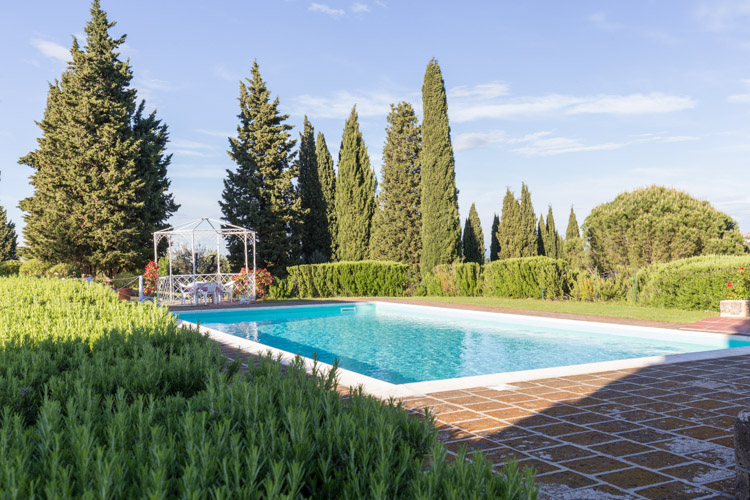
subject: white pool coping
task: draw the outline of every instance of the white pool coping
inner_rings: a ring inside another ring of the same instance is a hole
[[[361,385],[365,392],[374,396],[399,398],[424,395],[435,392],[482,387],[495,387],[512,390],[511,383],[652,366],[693,361],[716,359],[750,354],[750,346],[697,352],[627,359],[500,373],[400,384],[394,384],[338,367],[338,384],[353,388]],[[550,323],[556,326],[566,325],[573,326],[578,330],[611,330],[638,336],[666,336],[677,335],[683,338],[704,338],[728,340],[738,340],[738,335],[617,324],[480,311],[423,305],[401,304],[390,302],[369,301],[335,304],[342,307],[370,304],[386,306],[391,309],[415,310],[445,313],[449,311],[458,316],[513,322],[519,322],[526,318],[538,323]],[[218,342],[255,354],[270,353],[274,356],[279,356],[284,364],[288,364],[299,355],[203,326],[199,326],[200,331]],[[277,310],[281,307],[300,308],[318,307],[331,304],[315,304],[309,305],[274,306],[233,309],[204,309],[185,311],[186,314],[199,313],[222,313],[244,311]],[[301,356],[307,371],[311,372],[314,363],[312,359]],[[317,360],[317,368],[326,372],[331,369],[332,365]],[[194,327],[199,325],[180,319],[181,324]]]

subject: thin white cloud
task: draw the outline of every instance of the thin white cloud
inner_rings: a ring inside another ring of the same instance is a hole
[[[744,82],[745,86],[748,87],[748,92],[741,94],[730,95],[728,98],[728,102],[745,103],[750,103],[750,79],[746,79]]]
[[[140,87],[145,87],[154,90],[173,91],[181,88],[168,82],[157,78],[139,78],[138,83]]]
[[[211,145],[204,143],[196,141],[184,140],[176,139],[178,140],[171,140],[170,143],[171,147],[194,150],[199,149],[205,150],[208,149],[215,149],[215,147]]]
[[[300,116],[306,114],[310,117],[344,119],[349,116],[352,108],[356,103],[358,115],[362,117],[385,116],[390,112],[390,104],[394,104],[406,99],[402,96],[385,91],[359,92],[339,91],[328,97],[319,97],[306,94],[292,98],[292,114]],[[418,104],[413,101],[413,105]]]
[[[176,149],[169,149],[168,152],[173,154],[176,156],[203,157],[213,157],[217,155],[208,153],[207,153],[193,149],[181,148]]]
[[[707,30],[717,32],[726,32],[732,30],[738,23],[743,18],[750,16],[750,1],[746,0],[704,0],[697,5],[693,12],[693,17]]]
[[[222,64],[216,64],[214,67],[214,74],[221,79],[229,81],[238,82],[242,80],[242,76],[235,72],[229,69]]]
[[[37,38],[31,40],[31,45],[33,46],[46,57],[52,58],[62,62],[67,62],[71,61],[71,55],[69,49],[61,45],[51,41]]]
[[[370,8],[368,5],[361,3],[357,2],[355,3],[354,3],[351,9],[353,13],[365,13],[370,12]]]
[[[498,82],[493,82],[486,84],[481,84],[470,87],[468,86],[460,86],[452,88],[448,92],[449,97],[472,97],[488,99],[504,96],[509,94],[509,88],[506,84]]]
[[[384,2],[380,0],[374,0],[375,5],[376,5],[382,8],[387,8],[387,4]]]
[[[598,12],[590,15],[588,19],[593,25],[602,30],[608,31],[612,31],[620,28],[620,25],[612,22],[609,20],[607,14],[602,12]]]
[[[224,138],[233,137],[236,135],[236,131],[229,132],[203,129],[195,129],[196,132],[206,135],[214,137],[220,137]]]
[[[466,122],[481,119],[504,119],[525,116],[560,114],[564,115],[591,114],[634,115],[673,112],[693,108],[696,102],[690,97],[673,96],[658,92],[647,94],[576,96],[554,94],[545,96],[516,98],[504,103],[482,103],[458,101],[451,104],[450,118],[458,122]]]
[[[322,13],[328,15],[332,17],[340,17],[344,15],[344,10],[340,9],[335,9],[328,6],[324,4],[315,3],[311,3],[308,9],[309,11]]]
[[[499,144],[506,143],[508,139],[505,131],[501,130],[494,130],[486,132],[474,132],[464,133],[456,135],[453,144],[454,148],[457,152],[480,148],[495,144]]]

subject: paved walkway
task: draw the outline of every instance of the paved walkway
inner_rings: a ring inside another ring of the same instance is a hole
[[[523,466],[534,466],[541,490],[540,498],[556,499],[705,498],[731,498],[734,492],[733,424],[738,411],[750,407],[750,355],[727,358],[517,383],[497,388],[479,388],[430,394],[426,397],[405,399],[404,406],[413,409],[431,408],[436,415],[440,436],[454,455],[462,445],[473,453],[481,450],[498,468],[513,457]]]
[[[719,333],[740,334],[750,335],[750,319],[744,318],[731,318],[711,317],[685,326],[684,329]]]

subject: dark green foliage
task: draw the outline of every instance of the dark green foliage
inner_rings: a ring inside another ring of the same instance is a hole
[[[309,377],[299,357],[283,373],[281,364],[265,356],[248,366],[248,373],[238,373],[239,364],[226,361],[216,344],[196,331],[176,327],[176,318],[164,308],[123,303],[109,290],[72,281],[0,278],[0,346],[0,491],[7,498],[31,498],[35,494],[55,498],[359,498],[364,491],[385,498],[444,498],[447,491],[474,498],[535,499],[537,494],[529,473],[522,477],[513,463],[498,475],[482,456],[454,465],[447,463],[443,447],[437,442],[432,417],[414,418],[397,404],[366,396],[355,390],[345,400],[336,391],[336,370],[324,374],[317,366]]]
[[[338,296],[353,297],[402,296],[408,285],[409,266],[403,263],[376,261],[359,261],[357,262],[342,262],[323,264],[293,266],[288,269],[289,276],[273,288],[272,295],[276,297],[334,297]]]
[[[15,229],[15,224],[7,219],[7,214],[4,208],[0,205],[0,262],[8,260],[12,260],[17,258],[17,254],[16,250],[17,246],[17,237]]]
[[[524,183],[522,186],[522,191],[519,206],[519,245],[520,257],[525,257],[536,256],[538,250],[537,246],[536,219],[528,187]]]
[[[324,257],[326,261],[331,260],[335,255],[337,231],[337,224],[335,208],[336,178],[333,161],[332,157],[327,147],[324,136],[322,132],[318,132],[316,143],[316,158],[318,169],[318,176],[325,203],[327,223],[327,231],[330,239],[328,251],[324,252]]]
[[[657,264],[638,271],[639,281],[639,303],[660,307],[671,307],[689,310],[719,310],[719,301],[727,299],[728,282],[736,281],[739,267],[750,269],[750,256],[723,256],[709,255],[678,260],[668,263]]]
[[[7,260],[0,263],[0,276],[11,276],[19,274],[19,271],[22,264],[19,260]]]
[[[500,219],[498,215],[494,214],[491,232],[490,257],[489,255],[490,262],[499,259],[500,247],[500,243],[498,239],[498,232],[500,224]]]
[[[479,264],[483,264],[485,259],[484,237],[479,217],[474,204],[472,203],[469,214],[464,227],[463,236],[463,254],[465,262],[473,262]]]
[[[376,185],[375,176],[370,164],[369,156],[360,130],[355,106],[345,124],[339,156],[335,203],[337,227],[337,259],[344,261],[355,261],[367,259],[370,254],[370,240],[372,220],[375,209],[375,191]]]
[[[547,257],[538,256],[527,258],[503,259],[485,265],[484,272],[484,294],[490,296],[512,298],[541,298],[544,288],[544,298],[561,298],[569,292],[569,271],[566,261],[551,259]]]
[[[548,237],[547,232],[546,225],[543,216],[540,214],[539,220],[536,231],[537,245],[537,254],[541,256],[546,256],[546,242]]]
[[[547,257],[558,259],[563,258],[563,242],[562,238],[556,229],[554,218],[551,205],[548,208],[548,212],[545,229],[545,240],[544,238],[545,251],[544,255],[549,256]]]
[[[499,259],[514,258],[521,257],[521,241],[520,206],[513,193],[508,188],[504,197],[502,211],[499,226],[496,234],[500,246]]]
[[[416,295],[439,296],[481,296],[483,291],[483,266],[474,262],[463,263],[445,264],[436,266],[432,272],[425,276],[417,291]]]
[[[420,196],[421,171],[419,155],[421,143],[420,130],[414,110],[409,103],[402,102],[397,105],[391,105],[391,111],[387,119],[388,123],[386,141],[383,153],[383,161],[379,194],[376,201],[376,210],[373,220],[371,244],[371,255],[372,259],[394,261],[415,264],[420,263],[421,239],[421,219]]]
[[[699,255],[714,254],[742,254],[744,250],[743,240],[735,221],[723,213],[715,209],[707,202],[698,200],[681,191],[658,186],[654,186],[619,195],[611,202],[595,207],[583,225],[584,237],[594,264],[600,269],[607,270],[617,266],[633,266],[637,267]]]
[[[423,275],[431,271],[436,265],[452,263],[460,258],[461,250],[461,230],[458,209],[458,192],[455,181],[455,163],[451,141],[444,82],[437,61],[433,58],[427,66],[422,89],[423,109],[422,140],[422,210],[422,243],[421,270]]]
[[[230,156],[237,165],[235,172],[228,169],[220,204],[225,220],[232,224],[256,230],[257,234],[257,256],[259,267],[265,267],[274,275],[284,275],[286,267],[295,262],[299,254],[300,236],[300,222],[306,214],[302,208],[298,190],[293,181],[298,175],[297,166],[293,161],[295,140],[290,139],[290,131],[293,127],[285,123],[289,116],[279,114],[279,98],[271,100],[271,94],[261,77],[258,64],[254,62],[247,83],[240,81],[240,111],[237,137],[230,137]],[[244,264],[243,242],[235,238],[229,242],[230,260],[236,268]]]
[[[579,227],[577,221],[576,215],[575,215],[573,207],[571,205],[571,210],[570,212],[568,224],[567,226],[565,239],[568,240],[581,237]]]
[[[80,267],[90,274],[102,272],[112,276],[122,269],[141,265],[146,253],[150,231],[161,226],[178,206],[166,191],[170,185],[165,173],[171,157],[162,155],[168,138],[166,128],[153,114],[143,117],[143,103],[137,105],[136,90],[129,88],[133,73],[128,62],[119,60],[117,49],[125,42],[125,36],[113,40],[108,31],[115,25],[108,21],[97,0],[91,6],[91,19],[85,28],[87,45],[81,49],[75,39],[71,50],[72,59],[60,80],[50,85],[37,149],[18,161],[32,167],[33,195],[21,201],[20,207],[26,212],[24,234],[31,256],[53,262],[62,262]]]
[[[172,248],[172,275],[193,275],[193,253],[190,247],[184,246]],[[201,245],[196,245],[195,250],[195,262],[196,266],[195,270],[196,274],[214,274],[218,272],[217,254],[217,250],[211,250]],[[169,259],[167,255],[158,259],[158,266],[159,276],[169,276]],[[222,255],[220,257],[221,272],[226,274],[230,272],[231,265],[226,256]]]
[[[300,144],[297,165],[299,176],[299,189],[302,209],[304,213],[301,230],[301,244],[302,260],[307,263],[316,263],[330,259],[331,237],[327,213],[327,203],[320,180],[320,171],[317,161],[316,147],[313,127],[305,115],[303,131],[300,135]]]

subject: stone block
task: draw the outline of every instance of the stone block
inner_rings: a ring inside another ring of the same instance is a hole
[[[722,300],[720,303],[720,316],[730,318],[750,318],[750,300]]]

